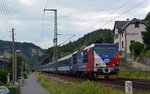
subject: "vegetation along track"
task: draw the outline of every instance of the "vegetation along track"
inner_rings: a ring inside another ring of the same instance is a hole
[[[95,81],[109,84],[120,85],[124,87],[125,85],[125,81],[132,81],[133,87],[134,88],[139,89],[150,90],[150,80],[140,79],[131,78],[127,78],[119,77],[119,78],[110,80],[104,79],[93,79],[95,80],[92,79],[93,80],[91,81]],[[56,75],[52,74],[53,76],[62,77],[66,79],[72,79],[83,80],[83,81],[87,80],[91,80],[87,78],[76,77],[65,75]]]

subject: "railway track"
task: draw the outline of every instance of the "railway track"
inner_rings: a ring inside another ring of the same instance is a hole
[[[133,89],[138,89],[136,90],[140,89],[145,90],[150,90],[150,80],[139,79],[131,78],[127,78],[119,77],[119,78],[111,80],[103,79],[92,79],[92,80],[93,81],[100,82],[108,84],[119,85],[123,87],[124,89],[125,85],[125,81],[132,81],[133,87]],[[66,79],[74,79],[86,81],[87,80],[91,80],[87,78],[70,76],[66,75],[57,75],[58,78],[59,77],[64,77]],[[56,76],[56,75],[53,74],[53,76]]]
[[[133,87],[133,88],[140,89],[150,90],[150,80],[139,79],[131,78],[120,78],[122,77],[112,80],[96,80],[104,83],[112,84],[116,84],[120,85],[125,86],[125,81],[132,81]]]

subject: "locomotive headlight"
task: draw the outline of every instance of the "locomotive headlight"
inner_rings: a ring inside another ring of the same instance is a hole
[[[100,64],[96,64],[97,67],[100,67],[102,65]]]
[[[113,66],[115,65],[114,63]]]

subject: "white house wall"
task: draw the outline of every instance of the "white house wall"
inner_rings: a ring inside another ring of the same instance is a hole
[[[140,24],[138,25],[140,26],[135,28],[135,24],[130,24],[126,29],[127,33],[126,31],[127,37],[127,53],[131,53],[130,52],[129,48],[131,40],[138,41],[142,43],[143,43],[143,41],[142,37],[141,32],[145,32],[146,30],[145,31],[146,26],[144,24]]]

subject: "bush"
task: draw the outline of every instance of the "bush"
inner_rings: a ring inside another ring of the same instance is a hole
[[[9,86],[8,88],[10,92],[10,94],[21,94],[20,91],[20,90],[19,86],[15,85],[11,85],[13,86]]]
[[[130,44],[129,48],[132,53],[132,50],[134,50],[134,55],[137,56],[141,53],[144,48],[144,45],[142,43],[138,42],[134,42]]]
[[[3,86],[4,84],[1,80],[0,82],[0,86]]]
[[[145,49],[145,53],[147,50],[150,50],[150,45],[146,45]]]
[[[6,70],[0,70],[0,81],[4,83],[8,82],[7,81],[7,77],[8,73]]]
[[[23,76],[26,80],[28,77],[28,76],[27,72],[23,72]]]
[[[34,72],[35,70],[36,69],[32,68],[31,72]]]

